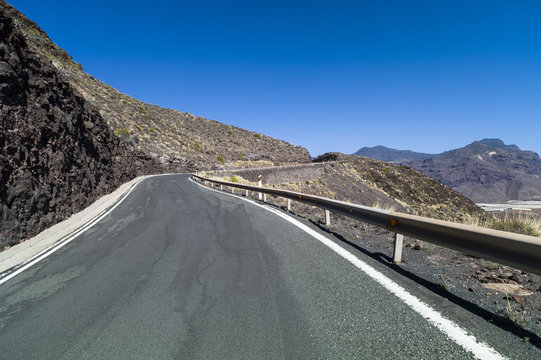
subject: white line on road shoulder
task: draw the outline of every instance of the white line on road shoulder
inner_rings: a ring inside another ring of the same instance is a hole
[[[412,309],[419,314],[455,342],[466,350],[472,353],[477,359],[490,360],[506,359],[506,358],[484,342],[478,341],[474,336],[469,334],[455,323],[445,317],[428,305],[423,302],[386,276],[356,256],[326,237],[280,211],[258,203],[252,200],[247,198],[208,188],[190,179],[191,181],[208,190],[235,197],[244,200],[273,213],[299,228],[321,242],[354,265],[409,306]]]
[[[128,191],[109,209],[95,218],[88,222],[72,233],[72,235],[67,238],[56,243],[50,247],[42,251],[31,258],[22,266],[8,275],[0,279],[0,285],[6,282],[55,252],[72,241],[87,230],[89,229],[110,213],[125,200],[130,193],[134,190],[137,185],[148,177],[144,177],[132,185]]]

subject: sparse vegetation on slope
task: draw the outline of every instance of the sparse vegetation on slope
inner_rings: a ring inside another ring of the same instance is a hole
[[[111,129],[125,129],[129,134],[143,140],[127,142],[156,158],[173,170],[190,171],[232,163],[238,159],[239,154],[246,160],[267,160],[273,162],[310,162],[310,157],[307,150],[280,140],[197,116],[186,112],[181,112],[145,103],[122,93],[84,72],[82,67],[78,64],[63,50],[56,46],[38,26],[18,13],[11,13],[18,27],[24,34],[29,45],[35,52],[43,54],[66,78],[69,83],[78,90],[86,100],[97,108]],[[223,156],[224,162],[218,159],[218,155]]]
[[[471,201],[458,193],[423,174],[405,167],[365,158],[340,154],[327,154],[315,159],[315,163],[293,168],[274,168],[259,170],[237,172],[236,176],[240,176],[255,184],[259,175],[263,175],[264,184],[291,190],[307,193],[384,209],[394,209],[398,211],[436,218],[461,222],[465,217],[480,216],[484,212]],[[335,161],[335,162],[323,164],[322,161]]]

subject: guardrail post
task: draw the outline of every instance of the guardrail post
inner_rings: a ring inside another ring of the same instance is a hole
[[[235,188],[233,187],[231,187],[232,194],[235,194]]]
[[[263,176],[259,175],[258,182],[258,186],[261,187],[262,187],[262,177]],[[262,193],[260,192],[258,197],[260,201],[261,199],[262,201]]]
[[[396,265],[401,263],[403,243],[403,235],[398,233],[395,233],[394,246],[393,261]]]
[[[287,201],[287,211],[291,211],[291,199],[288,198]]]
[[[248,197],[249,196],[249,192],[247,189],[245,192],[245,196]]]
[[[220,190],[223,191],[223,186],[222,183],[220,186]]]
[[[267,202],[267,194],[263,194],[263,202]]]
[[[330,212],[329,210],[325,210],[325,224],[326,226],[330,226]]]

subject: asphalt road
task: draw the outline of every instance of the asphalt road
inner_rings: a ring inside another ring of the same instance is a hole
[[[349,262],[298,228],[266,210],[242,200],[205,189],[189,181],[186,175],[147,178],[107,217],[62,249],[0,286],[0,359],[365,359],[467,359],[473,356]],[[537,356],[536,348],[525,357]]]

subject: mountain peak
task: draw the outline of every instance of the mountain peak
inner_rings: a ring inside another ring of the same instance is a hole
[[[506,145],[501,139],[497,138],[486,138],[477,142],[492,147],[509,150],[513,151],[513,150],[517,151],[521,151],[519,147],[515,145]]]

